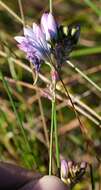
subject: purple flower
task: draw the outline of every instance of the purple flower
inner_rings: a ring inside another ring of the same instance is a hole
[[[18,47],[23,51],[26,53],[27,57],[28,60],[34,64],[37,71],[39,70],[41,62],[49,59],[51,51],[50,50],[49,44],[48,43],[46,39],[47,33],[44,33],[47,31],[44,31],[41,27],[40,28],[37,24],[33,23],[33,28],[27,27],[24,28],[24,36],[16,36],[15,39],[18,43]],[[53,32],[54,30],[51,30],[52,24],[52,22],[54,26],[53,18],[52,15],[48,14],[50,15],[48,20],[50,21],[49,28],[51,33],[51,31]],[[44,25],[45,20],[44,17],[45,14],[43,14],[42,18],[41,25]],[[48,26],[48,23],[47,24]]]
[[[49,41],[52,39],[56,39],[57,35],[57,24],[52,14],[50,13],[45,13],[42,15],[41,22],[41,27],[43,32],[46,36],[46,40]]]
[[[61,68],[62,63],[66,61],[67,58],[68,60],[68,55],[72,50],[76,44],[78,40],[80,32],[80,27],[79,25],[71,26],[64,28],[63,26],[59,26],[51,13],[44,13],[41,18],[41,23],[39,27],[36,23],[33,23],[33,28],[28,27],[28,26],[24,28],[24,36],[19,36],[15,37],[15,39],[18,43],[18,47],[27,54],[26,55],[26,56],[28,60],[34,64],[36,71],[39,71],[40,66],[43,62],[44,61],[49,61],[50,63],[51,55],[52,53],[53,55],[53,56],[56,60],[57,65],[56,66],[58,69],[59,67]]]

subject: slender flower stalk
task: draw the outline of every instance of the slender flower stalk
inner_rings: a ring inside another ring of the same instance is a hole
[[[59,147],[58,136],[57,121],[56,106],[56,96],[55,92],[56,88],[57,80],[58,75],[57,77],[58,74],[56,70],[55,72],[55,68],[53,71],[54,75],[53,73],[54,77],[53,75],[54,86],[53,91],[54,89],[54,99],[53,97],[54,105],[54,131],[55,141],[56,153],[56,157],[57,167],[59,170],[60,166],[60,162]]]
[[[54,108],[55,106],[54,111],[54,126],[55,140],[56,151],[56,155],[57,167],[59,171],[60,165],[60,161],[59,148],[58,134],[57,123],[57,119],[56,115],[57,117],[56,112],[56,101],[53,103],[55,104]]]
[[[52,13],[52,0],[49,0],[49,1],[50,13]]]
[[[52,173],[52,152],[53,138],[53,134],[54,132],[55,140],[56,156],[56,161],[58,170],[60,167],[60,162],[59,149],[58,136],[57,129],[57,125],[56,110],[56,97],[55,93],[56,87],[57,77],[57,73],[52,66],[52,73],[51,71],[52,81],[52,111],[51,122],[51,126],[50,141],[50,154],[49,169],[49,175],[53,174]]]
[[[49,175],[52,175],[52,155],[53,141],[53,136],[54,122],[54,102],[52,99],[52,104],[51,117],[51,126],[50,139],[50,146],[49,151],[50,149],[49,154]]]
[[[51,73],[52,79],[52,87],[51,85],[52,91],[52,102],[51,100],[52,104],[51,119],[51,125],[50,140],[50,150],[49,165],[49,175],[52,175],[52,154],[53,150],[52,152],[53,144],[53,140],[54,126],[54,119],[55,105],[55,86],[56,84],[54,79],[53,72],[54,68],[52,66],[51,70],[52,69]]]

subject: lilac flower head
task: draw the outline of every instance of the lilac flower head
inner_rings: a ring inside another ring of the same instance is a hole
[[[35,23],[33,23],[33,28],[27,27],[24,28],[24,36],[16,36],[15,39],[18,43],[18,47],[23,51],[26,53],[27,57],[28,60],[33,63],[37,71],[39,70],[41,62],[47,60],[49,58],[50,54],[50,49],[48,44],[46,40],[46,36],[44,32],[42,31],[41,27],[40,27]]]
[[[66,61],[67,58],[68,60],[68,55],[72,50],[76,44],[78,40],[80,33],[80,27],[79,25],[71,26],[73,25],[64,28],[63,26],[59,26],[51,13],[44,13],[41,18],[41,22],[40,26],[35,23],[33,23],[33,27],[32,28],[28,27],[28,26],[24,28],[24,36],[16,36],[15,39],[18,43],[18,47],[27,54],[26,55],[26,56],[28,60],[34,64],[36,71],[38,71],[42,62],[45,61],[49,61],[50,63],[51,55],[52,54],[53,54],[52,58],[54,57],[56,63],[57,63],[56,67],[58,68],[60,67],[61,68],[62,63]]]

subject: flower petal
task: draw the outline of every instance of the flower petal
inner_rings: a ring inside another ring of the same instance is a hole
[[[48,23],[47,21],[48,26],[48,30],[52,38],[56,37],[57,35],[57,24],[52,14],[50,12],[48,15]]]
[[[49,47],[48,47],[45,35],[40,27],[35,23],[33,23],[33,32],[36,38],[33,43],[34,44],[36,49],[40,51],[42,53],[43,51],[43,54],[46,50],[48,52],[49,51]]]
[[[44,13],[41,18],[41,28],[46,37],[46,40],[49,41],[50,39],[50,34],[48,28],[49,30],[48,25],[48,16],[49,14],[48,13]]]
[[[33,32],[37,39],[37,40],[41,38],[43,38],[43,33],[40,27],[35,23],[33,23]]]
[[[21,42],[25,41],[25,37],[21,36],[17,36],[13,38],[19,43],[23,43]]]
[[[24,29],[24,34],[27,38],[27,36],[33,38],[34,36],[32,28],[28,27],[24,27],[23,31]]]
[[[62,160],[61,163],[61,178],[65,178],[65,180],[68,176],[68,166],[66,161],[64,160]]]

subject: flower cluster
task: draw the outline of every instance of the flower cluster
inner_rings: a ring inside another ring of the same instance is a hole
[[[58,26],[58,30],[57,39],[55,42],[55,48],[53,48],[55,59],[56,57],[57,62],[57,66],[60,67],[61,67],[62,63],[65,62],[66,59],[68,59],[68,56],[69,54],[73,49],[77,43],[80,35],[80,26],[78,23],[77,25],[61,26],[63,25]]]
[[[56,60],[58,68],[63,63],[67,57],[69,53],[77,42],[79,37],[80,29],[79,25],[77,25],[74,27],[71,26],[67,27],[59,26],[51,13],[44,13],[41,18],[41,21],[40,26],[35,23],[33,23],[33,28],[28,27],[24,27],[24,36],[16,36],[15,39],[18,43],[18,47],[26,53],[27,57],[28,60],[34,64],[36,70],[38,71],[40,67],[41,63],[43,63],[43,61],[50,61],[51,59],[51,55],[52,53],[54,57]]]
[[[87,167],[87,163],[84,161],[83,161],[80,163],[76,163],[72,161],[68,161],[68,163],[66,160],[62,160],[61,163],[61,173],[60,171],[61,175],[61,180],[66,184],[74,184],[76,183],[81,179],[85,172]]]

